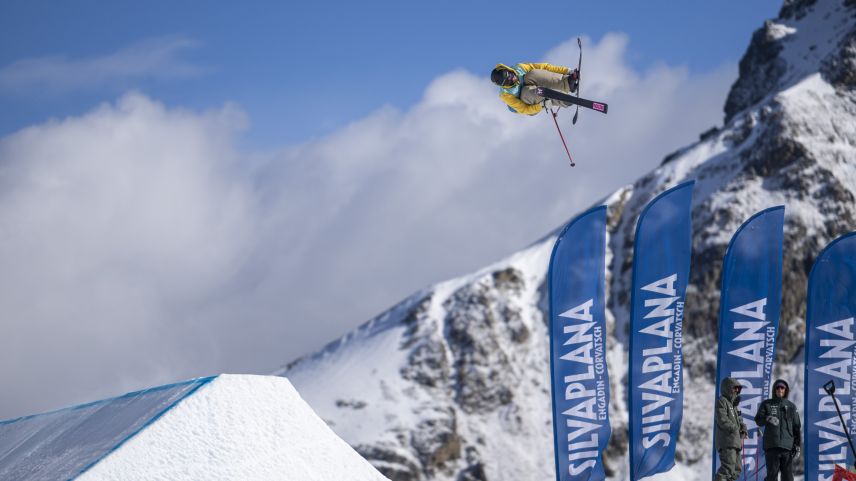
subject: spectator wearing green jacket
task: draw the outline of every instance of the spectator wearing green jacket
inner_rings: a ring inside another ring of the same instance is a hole
[[[722,380],[720,386],[720,395],[716,402],[714,415],[715,429],[715,447],[720,457],[720,465],[715,477],[715,481],[734,481],[738,479],[742,470],[742,456],[743,440],[749,435],[746,426],[737,407],[739,403],[742,386],[735,378],[727,377]]]
[[[787,382],[778,378],[774,383],[772,397],[762,402],[755,417],[755,421],[758,426],[764,428],[763,441],[767,473],[765,481],[777,481],[781,472],[781,481],[793,481],[792,463],[795,458],[799,456],[801,444],[801,422],[796,406],[787,399],[789,392],[789,386]]]

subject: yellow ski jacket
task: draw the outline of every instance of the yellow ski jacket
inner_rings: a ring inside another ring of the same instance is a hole
[[[565,75],[572,72],[568,67],[554,65],[546,63],[520,63],[512,67],[507,66],[503,64],[498,64],[495,68],[510,70],[516,74],[518,81],[513,85],[509,87],[500,87],[500,97],[508,106],[512,112],[529,115],[534,115],[542,111],[541,103],[529,104],[520,99],[521,89],[522,85],[527,85],[526,80],[526,74],[535,69],[539,69]]]

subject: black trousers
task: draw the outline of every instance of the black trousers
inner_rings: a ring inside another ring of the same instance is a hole
[[[793,481],[793,476],[792,467],[793,457],[790,450],[779,448],[771,448],[765,451],[766,471],[767,472],[765,481],[778,481],[778,476],[781,472],[781,481]]]

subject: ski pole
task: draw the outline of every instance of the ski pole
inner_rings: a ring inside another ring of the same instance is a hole
[[[745,465],[746,467],[745,458],[745,441],[743,437],[741,435],[741,461],[743,469],[742,470],[743,477],[744,481],[745,481],[746,477],[746,472]]]
[[[759,463],[759,453],[760,449],[758,448],[756,443],[755,460],[755,464],[754,468],[755,472],[755,481],[758,481],[759,471],[760,470]],[[762,440],[763,436],[761,432],[761,427],[756,425],[757,436],[758,440]],[[764,443],[759,443],[762,445]]]
[[[825,392],[832,397],[837,412],[841,422],[844,432],[847,437],[851,451],[854,456],[854,459],[856,459],[856,450],[854,447],[853,442],[846,424],[844,420],[836,398],[834,395],[835,389],[834,382],[831,380],[822,386]],[[856,467],[856,461],[854,461],[854,467]]]
[[[756,481],[758,481],[759,469],[760,471],[759,464],[759,453],[760,449],[756,447],[755,460],[755,475]],[[760,441],[761,437],[760,428],[756,427],[756,428],[758,432],[758,438]]]
[[[552,115],[555,124],[561,140],[563,145],[565,149],[570,162],[571,167],[575,167],[575,164],[570,153],[563,135],[561,129],[558,124],[557,117],[558,108],[555,113],[551,107],[549,110]]]

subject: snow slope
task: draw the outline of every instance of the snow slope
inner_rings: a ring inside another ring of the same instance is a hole
[[[813,260],[828,242],[856,228],[856,4],[853,0],[786,0],[778,17],[765,23],[754,35],[740,66],[740,74],[725,102],[725,124],[702,134],[698,140],[667,156],[658,168],[633,183],[603,197],[608,209],[607,297],[608,355],[611,389],[610,420],[614,430],[604,460],[608,479],[628,480],[626,399],[628,332],[633,240],[637,217],[648,202],[661,192],[691,178],[696,181],[693,197],[693,260],[684,321],[684,415],[674,469],[652,480],[710,480],[712,421],[721,264],[730,238],[744,221],[760,210],[782,204],[786,206],[782,308],[775,374],[792,381],[792,400],[801,407],[802,366],[806,283]],[[548,480],[555,479],[552,446],[545,279],[555,232],[527,248],[480,271],[427,288],[318,353],[285,366],[276,374],[288,376],[324,420],[391,480],[495,481]]]
[[[82,481],[117,480],[188,480],[321,480],[342,479],[365,481],[387,480],[333,432],[300,397],[286,378],[239,375],[220,375],[128,394],[120,397],[44,414],[7,421],[0,424],[0,479],[29,480],[55,480],[74,479]]]

